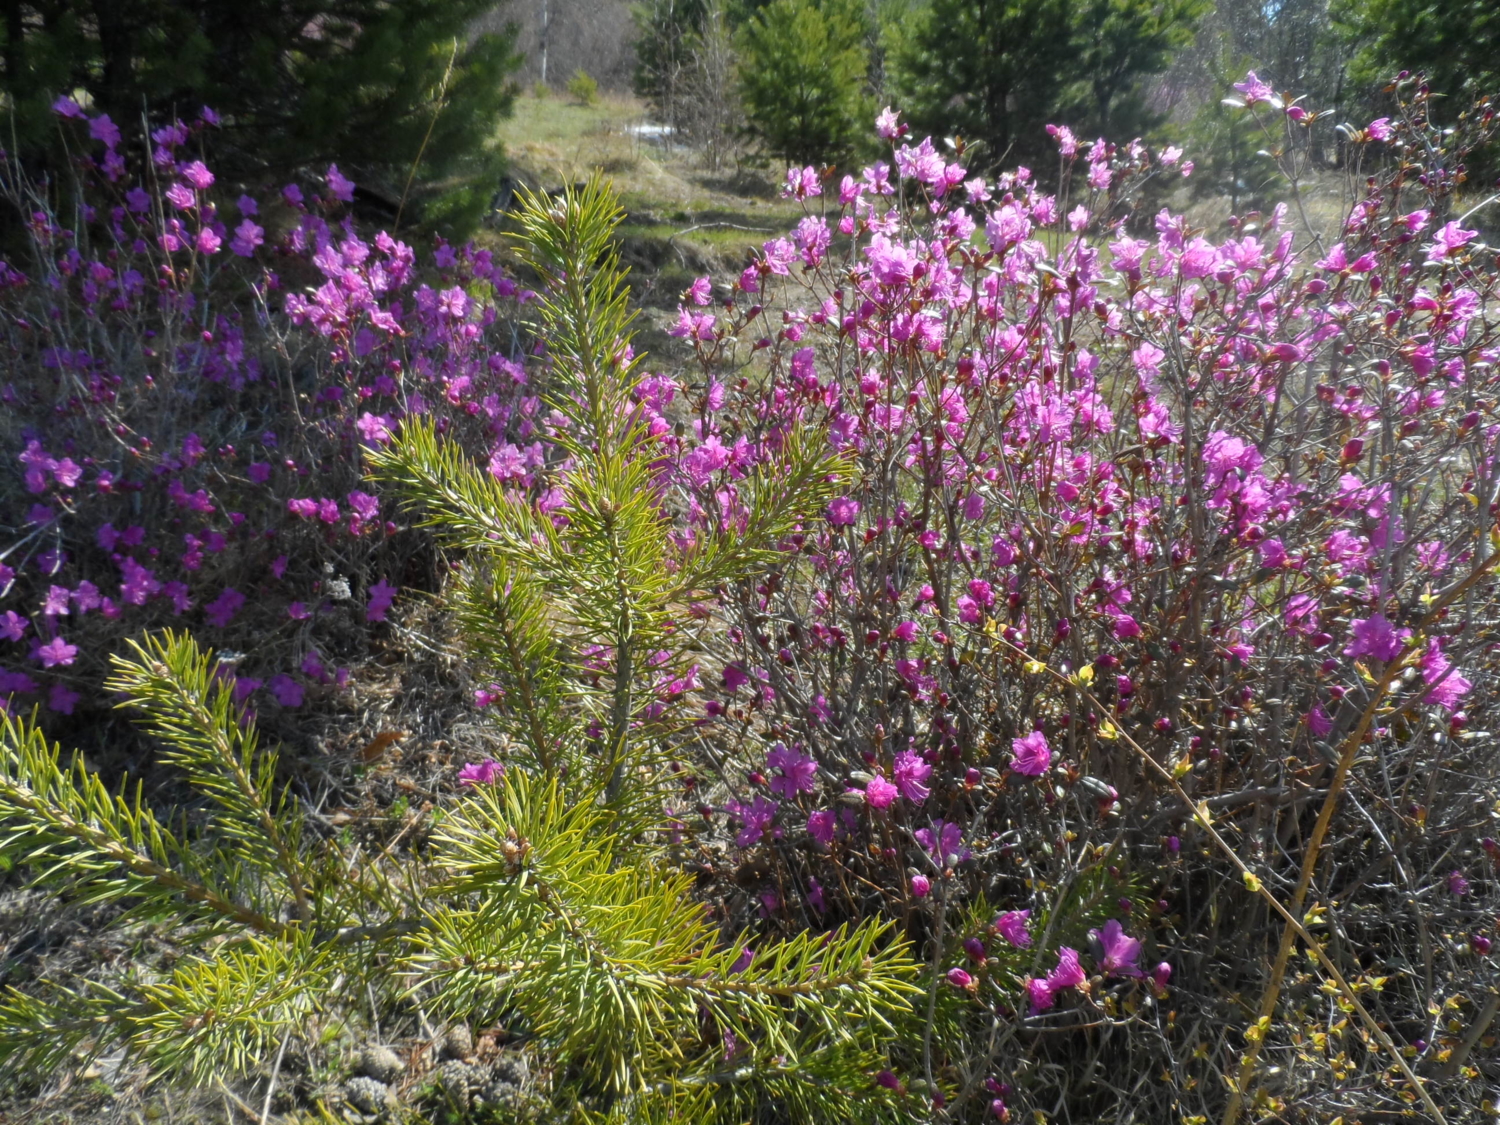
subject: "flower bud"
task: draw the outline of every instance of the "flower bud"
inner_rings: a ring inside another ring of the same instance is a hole
[[[925,898],[930,892],[930,881],[926,876],[920,875],[916,875],[911,878],[911,890],[914,897],[919,898]]]
[[[973,985],[973,977],[963,969],[955,967],[947,971],[946,978],[949,984],[956,988],[969,990]]]

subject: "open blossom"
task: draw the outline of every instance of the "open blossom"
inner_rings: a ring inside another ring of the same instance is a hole
[[[815,759],[804,756],[795,749],[778,744],[768,755],[767,764],[769,768],[781,770],[780,776],[771,777],[768,784],[772,791],[787,799],[794,799],[799,792],[812,792],[816,787],[817,764]]]
[[[1412,635],[1409,629],[1396,630],[1383,613],[1377,613],[1366,619],[1354,619],[1351,623],[1352,642],[1344,651],[1344,655],[1353,659],[1370,657],[1387,662],[1400,654],[1405,642]]]
[[[1138,963],[1141,952],[1141,942],[1124,934],[1122,924],[1117,919],[1109,919],[1100,930],[1090,930],[1090,938],[1098,942],[1101,950],[1100,967],[1106,977],[1120,976],[1138,978],[1142,976]]]
[[[1051,765],[1051,751],[1045,735],[1039,731],[1034,731],[1027,735],[1013,740],[1013,755],[1011,767],[1015,772],[1029,776],[1042,776]]]
[[[825,846],[831,845],[834,839],[836,826],[834,814],[831,810],[817,810],[810,814],[807,821],[807,828],[810,836]]]
[[[70,665],[74,663],[79,650],[76,645],[68,644],[60,635],[38,648],[37,655],[44,668]]]
[[[493,759],[486,759],[482,762],[466,764],[460,771],[457,780],[461,786],[488,785],[496,784],[503,779],[505,771],[503,764]]]
[[[1032,939],[1028,926],[1030,909],[1002,913],[994,921],[993,928],[1013,946],[1020,948],[1030,947]]]
[[[878,810],[888,808],[894,801],[899,792],[896,786],[882,776],[876,775],[867,783],[864,793],[866,802],[869,806]]]
[[[1464,230],[1458,221],[1451,221],[1434,233],[1434,242],[1427,247],[1427,260],[1430,265],[1440,263],[1458,252],[1471,240],[1477,236],[1478,230]]]
[[[382,578],[369,588],[365,617],[368,622],[384,621],[398,591],[398,587],[388,583]]]
[[[779,809],[779,804],[764,797],[757,796],[751,804],[744,804],[737,801],[730,801],[726,807],[733,817],[741,821],[742,827],[736,838],[735,842],[738,847],[748,847],[760,841],[768,830]]]
[[[959,825],[939,819],[933,821],[930,828],[918,829],[913,835],[922,846],[940,863],[946,864],[951,859],[961,860],[968,857],[969,851],[962,847],[963,831]]]
[[[828,506],[828,521],[835,526],[848,526],[853,524],[860,510],[860,503],[848,497],[841,497],[831,501]]]
[[[927,799],[931,790],[924,784],[932,773],[932,768],[921,756],[910,751],[903,751],[896,755],[893,766],[893,775],[896,786],[906,799],[919,804]]]

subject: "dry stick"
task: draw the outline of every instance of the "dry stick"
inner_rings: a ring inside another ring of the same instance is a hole
[[[415,174],[429,142],[437,120],[445,106],[446,90],[456,58],[458,41],[455,37],[449,62],[439,88],[437,105],[407,178],[393,224],[393,229],[399,229],[401,217]]]
[[[1403,669],[1405,661],[1393,660],[1388,664],[1357,724],[1344,741],[1335,773],[1328,787],[1306,850],[1290,908],[1293,916],[1301,913],[1310,887],[1322,846],[1340,795],[1359,750],[1392,683]],[[1256,1026],[1261,1028],[1274,1014],[1297,934],[1290,921],[1284,927],[1272,973],[1262,997]],[[1222,1125],[1236,1125],[1250,1082],[1253,1078],[1263,1035],[1250,1040],[1230,1092]],[[1461,596],[1493,569],[1491,562],[1483,559],[1465,579],[1448,589],[1434,603],[1416,629],[1418,641],[1452,602]]]
[[[1247,888],[1264,900],[1272,910],[1283,917],[1287,926],[1303,939],[1308,948],[1371,1033],[1388,1053],[1414,1090],[1436,1125],[1446,1125],[1446,1120],[1420,1080],[1410,1068],[1390,1038],[1369,1013],[1322,947],[1303,925],[1260,881],[1213,825],[1206,803],[1195,803],[1172,774],[1124,730],[1116,727],[1116,734],[1166,783],[1193,814],[1193,818],[1207,833],[1215,845],[1240,872]],[[1103,715],[1109,711],[1087,687],[1045,664],[1043,672],[1059,682],[1077,688],[1082,696]],[[1483,565],[1448,593],[1447,599],[1433,609],[1433,614],[1481,578],[1490,568]],[[1000,636],[998,641],[1016,655],[1028,661],[1036,658]],[[1336,795],[1337,785],[1331,786],[1325,805]],[[1423,620],[1424,627],[1432,615]]]

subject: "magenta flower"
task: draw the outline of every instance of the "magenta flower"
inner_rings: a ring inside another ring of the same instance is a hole
[[[1352,642],[1342,653],[1353,660],[1368,656],[1387,662],[1399,655],[1405,642],[1411,635],[1409,628],[1397,631],[1382,613],[1378,612],[1366,619],[1354,619],[1351,624]]]
[[[1087,977],[1081,967],[1078,952],[1070,947],[1061,947],[1058,952],[1058,965],[1046,976],[1048,987],[1055,993],[1068,988],[1076,988],[1085,984]]]
[[[781,775],[770,778],[769,785],[771,791],[787,799],[794,799],[799,792],[812,792],[816,787],[817,764],[814,758],[802,756],[797,750],[779,744],[769,753],[767,761],[768,768],[781,770]]]
[[[7,610],[4,615],[0,617],[0,635],[11,641],[20,641],[30,624],[27,619],[18,615],[12,610]]]
[[[461,786],[470,787],[476,785],[493,785],[503,779],[505,771],[504,765],[493,759],[486,759],[482,762],[466,764],[458,773],[458,781]]]
[[[1434,242],[1427,247],[1427,263],[1436,265],[1459,251],[1478,234],[1478,230],[1463,230],[1458,221],[1451,221],[1434,233]]]
[[[914,803],[920,804],[929,796],[930,790],[925,784],[932,772],[932,767],[919,755],[908,750],[897,754],[894,760],[893,773],[895,785],[903,796]]]
[[[736,838],[736,845],[743,848],[751,846],[762,839],[780,808],[776,802],[757,796],[752,803],[747,805],[736,801],[730,801],[727,806],[729,813],[742,822],[742,828]]]
[[[973,979],[970,973],[960,967],[955,967],[948,970],[946,977],[948,983],[955,988],[968,990],[973,986]]]
[[[219,628],[226,628],[246,602],[246,596],[232,588],[225,588],[213,602],[204,607],[204,612],[210,623]]]
[[[1027,735],[1013,740],[1013,757],[1010,768],[1017,773],[1029,776],[1042,776],[1051,765],[1051,752],[1045,735],[1040,731],[1034,731]]]
[[[993,928],[1013,946],[1019,948],[1028,948],[1032,943],[1032,938],[1029,932],[1028,923],[1030,911],[1029,910],[1008,911],[998,916],[993,923]]]
[[[1138,965],[1142,942],[1124,935],[1122,924],[1117,920],[1109,919],[1100,930],[1090,930],[1090,938],[1099,942],[1101,949],[1100,967],[1107,978],[1119,976],[1139,978],[1143,975]]]
[[[252,257],[256,249],[264,244],[264,229],[247,216],[238,225],[230,245],[231,251],[241,257]]]
[[[182,167],[179,172],[191,187],[198,191],[205,191],[216,181],[213,173],[206,167],[202,161],[195,160]]]
[[[369,596],[364,618],[369,622],[377,622],[384,621],[399,588],[388,583],[382,578],[369,588]]]
[[[830,502],[827,509],[828,521],[835,526],[848,526],[854,523],[860,510],[859,502],[849,497],[840,497]]]
[[[1035,978],[1029,978],[1025,985],[1029,997],[1031,1013],[1034,1015],[1052,1008],[1056,1003],[1054,991],[1046,980]]]
[[[1447,884],[1449,892],[1456,897],[1461,897],[1467,894],[1470,888],[1470,883],[1464,876],[1461,871],[1453,870],[1447,877]]]
[[[881,810],[888,808],[894,801],[899,792],[896,786],[882,776],[876,775],[867,784],[864,791],[866,803],[874,809]]]
[[[1255,71],[1251,70],[1243,81],[1233,84],[1233,88],[1242,94],[1245,104],[1249,106],[1264,102],[1280,102],[1280,98],[1276,96],[1274,89],[1266,83],[1259,79]]]
[[[917,841],[940,863],[949,863],[967,858],[972,853],[962,847],[963,829],[957,824],[939,819],[933,821],[931,828],[918,829],[914,834]]]
[[[355,184],[340,173],[337,164],[331,164],[327,171],[326,178],[329,189],[334,199],[344,202],[352,202],[354,193]]]
[[[266,685],[281,706],[287,708],[296,708],[302,705],[304,698],[304,688],[287,674],[276,674]]]
[[[63,637],[59,635],[45,645],[40,646],[37,650],[37,656],[41,661],[44,668],[51,668],[57,666],[65,666],[73,664],[79,651],[77,646],[66,643]]]
[[[834,814],[831,810],[817,810],[810,814],[807,821],[807,828],[809,835],[825,846],[831,845],[834,839],[836,824]]]
[[[911,887],[912,895],[917,898],[925,898],[930,892],[931,886],[930,881],[926,876],[918,874],[911,877]]]

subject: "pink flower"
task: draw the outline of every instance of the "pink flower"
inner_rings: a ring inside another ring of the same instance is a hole
[[[877,116],[875,124],[878,135],[882,138],[888,140],[894,140],[904,132],[904,128],[900,125],[897,112],[887,105]]]
[[[865,788],[865,799],[867,804],[874,809],[881,810],[888,808],[894,801],[898,793],[898,788],[882,776],[876,775],[867,784]]]
[[[748,847],[761,840],[779,810],[779,804],[764,797],[757,796],[749,806],[736,801],[730,801],[726,807],[731,814],[742,823],[742,827],[735,840],[736,845],[741,848]]]
[[[904,798],[918,804],[926,800],[931,791],[925,784],[932,772],[932,767],[919,755],[908,750],[897,754],[894,761],[893,773],[895,784]]]
[[[1009,911],[998,916],[993,923],[993,928],[1013,946],[1020,948],[1028,948],[1032,943],[1032,938],[1029,932],[1028,923],[1030,911],[1029,910]]]
[[[1049,769],[1051,761],[1051,752],[1045,735],[1040,731],[1034,731],[1027,735],[1013,740],[1013,757],[1010,768],[1016,772],[1029,776],[1041,776]]]
[[[835,820],[834,813],[830,810],[819,810],[810,814],[807,821],[807,830],[814,839],[825,846],[832,845],[835,833]]]
[[[1055,993],[1067,988],[1076,988],[1086,983],[1087,977],[1081,967],[1078,952],[1070,947],[1061,947],[1058,952],[1058,965],[1046,976],[1048,987]]]
[[[1383,117],[1371,121],[1366,129],[1372,139],[1379,142],[1388,142],[1394,137],[1394,130],[1391,126],[1389,117]]]
[[[216,181],[213,173],[206,167],[202,161],[194,160],[180,169],[181,174],[190,186],[198,191],[205,191]]]
[[[1461,250],[1464,246],[1478,234],[1477,230],[1463,230],[1458,221],[1451,221],[1435,233],[1434,242],[1427,247],[1427,264],[1437,264]]]
[[[1025,986],[1029,996],[1031,1012],[1034,1015],[1052,1008],[1055,1004],[1055,995],[1053,990],[1046,980],[1035,978],[1028,978]]]
[[[1089,936],[1100,943],[1101,951],[1100,966],[1106,977],[1120,976],[1138,978],[1143,975],[1138,965],[1141,948],[1141,942],[1124,934],[1122,925],[1118,920],[1109,919],[1100,930],[1091,930]]]
[[[328,186],[333,198],[343,202],[352,202],[354,193],[355,184],[340,173],[337,164],[331,164],[327,171],[326,178]]]
[[[812,792],[816,787],[817,764],[814,758],[802,756],[797,750],[779,744],[769,753],[767,761],[768,768],[779,769],[782,775],[770,778],[769,785],[771,791],[787,799],[794,799],[800,791]]]
[[[250,257],[254,255],[255,250],[264,243],[264,229],[250,218],[244,218],[236,228],[234,237],[230,244],[231,251],[241,257]]]
[[[367,622],[383,622],[399,588],[388,583],[382,578],[369,588],[369,595],[365,615]]]
[[[0,617],[0,635],[13,642],[21,640],[30,623],[27,619],[18,615],[12,610],[7,610],[4,615]]]
[[[1277,97],[1273,88],[1258,78],[1254,70],[1248,72],[1245,80],[1234,84],[1233,88],[1243,95],[1245,104],[1249,106],[1264,102],[1275,102],[1280,103],[1281,99]]]
[[[461,786],[468,787],[480,784],[491,785],[498,783],[504,777],[505,767],[501,763],[493,759],[487,759],[480,763],[471,763],[464,766],[458,774],[458,781]]]
[[[973,979],[970,973],[958,966],[947,970],[946,979],[951,986],[961,989],[970,989],[973,984]]]
[[[1353,660],[1368,656],[1386,662],[1399,655],[1405,642],[1411,635],[1409,628],[1397,631],[1382,613],[1377,613],[1366,619],[1354,619],[1351,624],[1352,642],[1342,653]]]
[[[51,641],[37,649],[37,656],[45,669],[57,666],[65,666],[73,664],[79,651],[77,646],[66,643],[61,634]]]
[[[925,876],[919,874],[911,877],[911,887],[912,895],[916,898],[925,898],[930,892],[931,887],[929,879]]]
[[[296,708],[302,705],[304,697],[304,688],[289,676],[285,674],[277,674],[268,682],[267,686],[281,706],[287,708]]]
[[[912,835],[941,865],[969,858],[970,851],[962,847],[963,832],[959,825],[936,818],[930,828],[919,829]]]
[[[60,96],[53,102],[51,107],[54,113],[66,118],[81,120],[85,119],[86,115],[82,108],[70,97]]]
[[[1450,893],[1457,897],[1465,896],[1470,888],[1470,883],[1459,870],[1453,870],[1447,877],[1447,886]]]
[[[835,526],[848,526],[854,523],[860,510],[860,502],[848,497],[841,497],[830,502],[827,511],[828,521]]]
[[[1332,720],[1320,704],[1314,704],[1307,714],[1306,719],[1309,731],[1316,737],[1320,738],[1325,737],[1332,729]]]
[[[226,628],[246,602],[246,596],[232,588],[225,588],[213,602],[204,607],[204,612],[210,623],[219,628]]]

